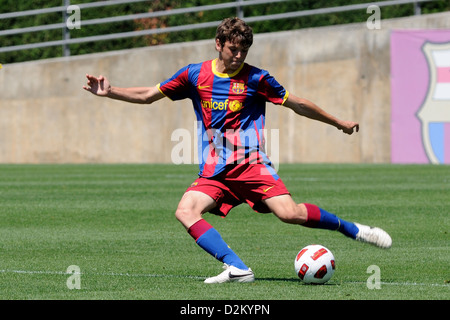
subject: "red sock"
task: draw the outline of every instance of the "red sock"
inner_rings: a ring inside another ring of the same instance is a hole
[[[188,233],[193,237],[195,241],[207,231],[212,228],[213,228],[206,220],[202,219],[201,219],[195,223],[188,229]]]
[[[313,228],[317,227],[317,226],[320,221],[321,215],[320,208],[314,204],[304,203],[305,206],[307,210],[307,220],[303,225],[303,226]]]

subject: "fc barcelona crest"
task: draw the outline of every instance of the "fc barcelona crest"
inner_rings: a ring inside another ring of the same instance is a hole
[[[240,83],[236,82],[232,84],[232,92],[236,94],[242,94],[245,90],[245,85],[244,83]]]
[[[420,119],[422,126],[422,137],[423,145],[430,162],[435,164],[450,163],[450,43],[434,43],[426,42],[423,47],[423,52],[427,60],[430,75],[429,80],[428,91],[425,99],[417,113],[417,117]]]

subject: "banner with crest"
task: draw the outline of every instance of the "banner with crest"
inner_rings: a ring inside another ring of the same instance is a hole
[[[450,30],[439,29],[441,30],[393,30],[391,34],[391,163],[419,163],[450,164]]]

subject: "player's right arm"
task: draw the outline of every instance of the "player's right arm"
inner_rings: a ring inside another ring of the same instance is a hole
[[[164,97],[164,96],[157,87],[145,87],[123,88],[111,86],[109,81],[106,77],[102,76],[97,77],[87,74],[86,76],[88,80],[87,84],[82,88],[98,96],[111,98],[112,99],[120,100],[132,103],[149,104],[158,100]]]

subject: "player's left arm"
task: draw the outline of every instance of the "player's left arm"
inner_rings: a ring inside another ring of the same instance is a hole
[[[290,94],[286,100],[283,104],[284,106],[293,110],[297,114],[312,119],[326,123],[333,126],[347,134],[351,135],[354,131],[359,132],[359,125],[357,122],[341,120],[328,113],[314,103],[306,99],[297,97],[297,96]]]

